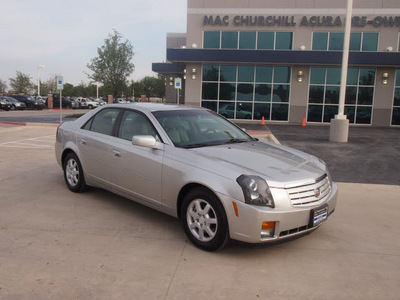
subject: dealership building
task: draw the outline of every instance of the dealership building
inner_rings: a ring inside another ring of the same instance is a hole
[[[172,33],[167,35],[166,63],[153,63],[153,71],[166,76],[166,102],[207,107],[231,119],[264,120],[271,122],[301,123],[304,119],[309,123],[321,124],[328,123],[338,113],[341,78],[341,69],[346,9],[346,0],[188,0],[187,11],[187,33]],[[345,101],[345,113],[351,125],[378,126],[400,126],[400,50],[399,41],[400,19],[400,0],[354,0]]]

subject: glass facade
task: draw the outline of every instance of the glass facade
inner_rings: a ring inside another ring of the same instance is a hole
[[[344,33],[328,32],[313,32],[312,50],[331,51],[339,51],[343,50],[344,38]],[[357,33],[351,33],[350,40],[350,51],[377,51],[378,47],[379,33],[374,33],[361,32]]]
[[[291,68],[287,66],[266,66],[244,65],[218,65],[204,64],[202,70],[202,100],[201,105],[215,111],[228,118],[237,119],[250,119],[259,120],[263,118],[267,120],[288,121],[290,93]]]
[[[307,121],[312,122],[329,123],[332,118],[338,113],[340,88],[341,68],[311,67],[308,107]],[[357,124],[371,124],[376,70],[373,68],[349,68],[347,77],[345,104],[345,113],[350,123]]]
[[[393,103],[392,114],[391,125],[400,125],[400,69],[396,69],[396,74],[395,89]]]
[[[267,32],[245,31],[204,31],[203,40],[203,48],[208,49],[247,49],[270,50],[292,50],[293,42],[293,32]]]

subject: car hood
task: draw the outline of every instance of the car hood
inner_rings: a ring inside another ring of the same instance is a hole
[[[287,184],[312,180],[322,175],[326,172],[324,164],[314,156],[300,151],[279,145],[259,141],[249,142],[191,149],[202,162],[201,167],[210,168],[223,176],[236,178],[242,174],[261,176],[267,180],[270,186],[281,186]]]

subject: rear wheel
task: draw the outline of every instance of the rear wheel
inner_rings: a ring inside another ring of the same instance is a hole
[[[73,192],[82,192],[86,187],[84,176],[81,164],[78,158],[75,153],[69,153],[66,157],[64,161],[64,177],[67,187]]]
[[[181,216],[184,229],[187,236],[194,245],[206,251],[215,251],[223,247],[226,243],[228,239],[228,224],[224,208],[218,198],[212,193],[206,189],[202,188],[196,188],[189,192],[184,198],[182,207]]]

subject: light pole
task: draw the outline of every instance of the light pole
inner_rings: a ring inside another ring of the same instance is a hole
[[[353,4],[353,0],[347,0],[346,7],[346,17],[344,37],[344,41],[342,61],[341,78],[341,82],[339,98],[339,106],[338,113],[335,118],[331,120],[330,131],[330,135],[329,140],[332,142],[348,142],[349,125],[349,121],[344,113],[345,103],[345,97],[347,78],[348,66],[349,50],[351,27],[352,12]]]
[[[40,69],[46,67],[43,65],[38,65],[37,69],[38,69],[37,73],[38,72],[37,77],[38,85],[37,83],[38,89],[38,96],[40,96]]]
[[[96,95],[96,99],[99,99],[99,87],[100,83],[98,82],[96,82],[96,91],[97,91]]]

